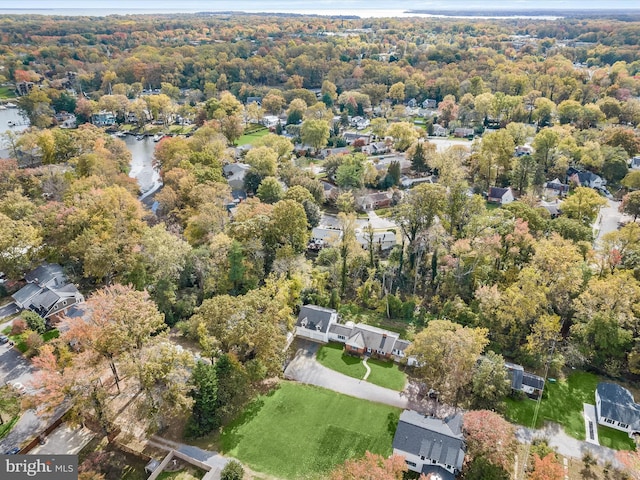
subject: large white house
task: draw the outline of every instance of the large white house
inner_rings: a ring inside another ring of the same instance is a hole
[[[415,411],[405,410],[400,417],[393,441],[393,453],[404,457],[409,470],[437,478],[444,480],[455,480],[457,474],[461,471],[465,455],[465,447],[462,430],[462,417],[461,413],[442,419],[426,416]]]
[[[600,382],[597,386],[595,394],[597,419],[598,423],[602,425],[626,432],[630,435],[640,435],[640,404],[636,403],[633,396],[629,390],[617,384],[604,382]]]
[[[372,356],[385,359],[392,359],[399,362],[406,358],[408,366],[413,366],[417,364],[415,357],[406,357],[405,350],[412,343],[399,338],[397,333],[361,323],[357,324],[349,321],[343,324],[338,323],[339,317],[335,310],[313,305],[306,305],[301,308],[295,328],[295,336],[323,343],[336,342],[345,344],[345,351],[353,355]]]

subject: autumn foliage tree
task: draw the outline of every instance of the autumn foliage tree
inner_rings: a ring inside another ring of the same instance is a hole
[[[364,457],[359,459],[349,459],[332,471],[330,476],[331,480],[401,480],[403,477],[402,473],[408,470],[403,456],[394,455],[388,458],[367,451]]]
[[[560,480],[564,479],[564,473],[562,465],[558,461],[554,453],[550,453],[541,459],[537,454],[534,457],[533,471],[529,475],[528,480]]]
[[[468,450],[468,455],[472,459],[482,458],[506,471],[511,471],[516,447],[515,428],[500,415],[489,410],[467,411],[463,418],[463,429]]]

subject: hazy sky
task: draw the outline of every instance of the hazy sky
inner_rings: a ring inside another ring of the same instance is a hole
[[[459,8],[493,9],[497,8],[508,9],[548,9],[552,8],[587,9],[604,9],[629,8],[640,9],[640,0],[514,0],[510,1],[490,0],[430,0],[426,1],[404,0],[281,0],[117,0],[21,0],[17,2],[3,2],[0,8],[15,8],[24,9],[29,8],[46,9],[79,8],[137,9],[146,8],[154,10],[166,9],[190,11],[199,10],[240,10],[245,9],[271,11],[298,9],[348,9],[352,8],[387,9],[436,9]]]

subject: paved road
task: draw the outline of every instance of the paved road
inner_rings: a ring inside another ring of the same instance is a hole
[[[34,370],[31,364],[16,348],[12,348],[6,343],[5,345],[0,346],[0,385],[4,385],[8,383],[21,383],[26,389],[26,395],[32,392],[31,383],[32,377]],[[32,438],[36,434],[44,429],[48,423],[45,419],[36,415],[35,410],[27,410],[22,415],[10,433],[5,438],[0,441],[0,452],[3,452],[13,447],[18,447],[28,439]]]
[[[405,409],[412,407],[411,402],[405,394],[350,377],[325,367],[318,363],[315,358],[319,345],[313,342],[300,342],[300,348],[295,357],[287,367],[284,373],[285,377],[299,382],[318,386],[333,390],[337,392],[352,396]]]
[[[0,308],[0,320],[19,312],[20,310],[18,306],[13,302],[10,303]]]
[[[559,424],[549,423],[545,424],[544,428],[537,430],[521,427],[516,430],[516,437],[522,443],[531,443],[534,439],[538,438],[547,440],[549,446],[565,457],[569,457],[579,459],[588,451],[602,464],[609,462],[616,468],[621,468],[623,467],[616,458],[616,450],[578,440],[567,435]]]
[[[605,234],[617,230],[619,226],[619,222],[623,219],[623,215],[618,210],[620,202],[608,200],[608,204],[600,209],[599,222],[596,228],[599,228],[596,239],[596,245],[598,245]]]

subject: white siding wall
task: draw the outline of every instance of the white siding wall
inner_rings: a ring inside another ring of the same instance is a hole
[[[325,333],[307,329],[298,326],[296,329],[296,336],[298,336],[327,344],[328,340],[327,336]]]
[[[397,449],[393,449],[393,454],[396,455],[403,456],[407,462],[411,462],[416,464],[415,468],[413,465],[407,464],[409,470],[420,473],[425,462],[417,456]]]

